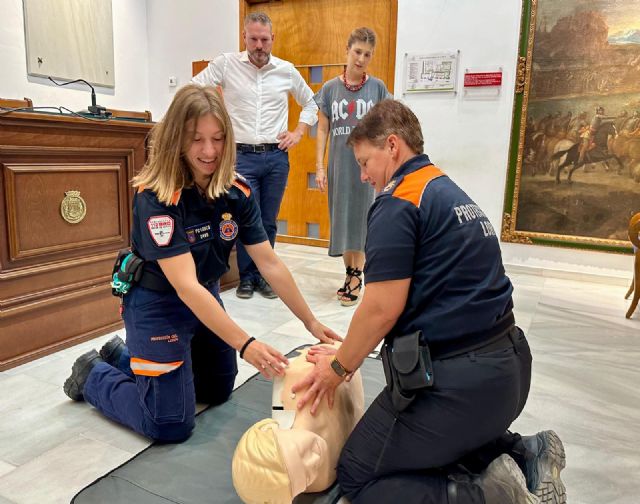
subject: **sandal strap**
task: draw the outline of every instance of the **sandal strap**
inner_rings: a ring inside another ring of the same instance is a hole
[[[346,277],[345,281],[343,285],[339,290],[338,288],[337,294],[341,295],[342,296],[346,292],[347,288],[351,281],[351,278],[355,275],[354,271],[360,271],[349,266],[347,266],[346,269]]]
[[[355,287],[351,287],[350,283],[345,285],[345,292],[342,297],[349,297],[351,301],[357,299],[358,295],[353,295],[352,292],[358,290],[362,288],[362,281],[361,274],[362,276],[362,271],[355,268],[352,277],[357,279],[357,284]]]

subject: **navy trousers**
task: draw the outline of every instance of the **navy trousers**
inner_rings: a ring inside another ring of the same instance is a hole
[[[484,353],[470,353],[450,359],[434,361],[434,386],[421,392],[409,407],[400,413],[395,410],[387,387],[380,393],[351,434],[342,451],[337,470],[339,484],[352,504],[367,503],[439,504],[447,502],[447,483],[454,466],[464,459],[483,458],[480,451],[491,451],[491,456],[496,457],[496,441],[500,439],[503,452],[507,451],[510,443],[504,443],[505,431],[521,412],[528,396],[531,376],[531,356],[528,344],[522,330],[515,328],[513,347]]]
[[[276,150],[256,153],[250,152],[237,152],[237,172],[246,178],[250,184],[252,191],[261,211],[262,223],[272,247],[274,246],[277,229],[276,221],[286,186],[289,170],[289,162],[287,152],[277,149]],[[243,246],[240,241],[236,242],[238,264],[240,280],[256,282],[260,279],[260,273]]]
[[[89,375],[83,393],[85,400],[111,419],[129,427],[135,431],[156,441],[179,442],[188,438],[195,424],[196,401],[217,405],[227,400],[232,392],[237,372],[236,351],[201,323],[174,293],[160,293],[137,286],[125,296],[123,317],[127,334],[127,349],[114,366],[104,363],[96,364]],[[183,362],[175,370],[154,376],[134,374],[130,365],[130,357],[141,359],[146,363],[170,363]],[[209,289],[222,305],[216,285]]]

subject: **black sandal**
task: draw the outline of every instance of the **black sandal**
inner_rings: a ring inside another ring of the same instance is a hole
[[[336,291],[338,301],[339,300],[344,296],[348,286],[350,284],[352,276],[353,276],[354,268],[353,268],[349,266],[347,267],[346,268],[346,278],[344,283],[342,287]]]
[[[357,268],[352,268],[352,272],[350,280],[355,277],[359,281],[355,287],[351,287],[350,283],[345,285],[345,291],[340,301],[341,305],[346,307],[351,306],[357,303],[359,295],[353,294],[354,291],[359,291],[362,287],[362,271]]]

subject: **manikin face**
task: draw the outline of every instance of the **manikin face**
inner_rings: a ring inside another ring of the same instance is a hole
[[[202,187],[206,187],[210,181],[213,174],[217,170],[224,151],[225,135],[218,120],[210,114],[206,114],[198,119],[193,130],[193,139],[191,144],[185,154],[190,166],[195,182]]]
[[[378,147],[366,140],[359,142],[354,145],[353,149],[355,157],[360,167],[360,178],[363,183],[369,183],[378,192],[382,191],[391,178],[393,174],[399,166],[394,159],[394,142],[398,140],[391,134],[385,141],[383,147]]]
[[[365,73],[373,55],[373,46],[367,43],[356,41],[347,50],[347,73],[360,74]]]
[[[244,28],[243,35],[249,59],[256,67],[260,68],[268,62],[274,39],[274,35],[271,30],[270,26],[257,22],[251,22]]]

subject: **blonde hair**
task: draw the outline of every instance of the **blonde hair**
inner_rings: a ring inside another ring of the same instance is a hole
[[[198,119],[208,114],[212,115],[220,124],[224,137],[224,147],[218,168],[214,173],[205,193],[209,198],[214,199],[228,192],[235,179],[236,149],[232,126],[221,95],[214,87],[191,84],[184,86],[176,93],[166,114],[152,129],[150,135],[150,148],[148,160],[139,174],[132,179],[133,188],[143,187],[154,192],[160,202],[169,205],[175,192],[194,185],[193,175],[185,154],[192,144],[194,131]]]

